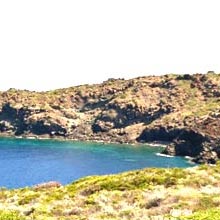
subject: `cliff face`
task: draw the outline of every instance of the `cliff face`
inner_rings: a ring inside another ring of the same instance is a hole
[[[4,135],[15,135],[30,136],[34,135],[48,137],[62,137],[81,140],[90,140],[133,143],[138,142],[167,141],[172,143],[164,150],[164,153],[185,156],[192,156],[196,162],[205,162],[214,163],[220,156],[220,143],[219,139],[220,133],[220,74],[209,73],[208,74],[182,75],[170,75],[141,77],[129,80],[117,79],[110,79],[101,84],[80,86],[46,92],[34,92],[11,89],[5,92],[0,92],[0,132]]]

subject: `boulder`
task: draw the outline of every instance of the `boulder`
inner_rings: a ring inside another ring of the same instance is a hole
[[[56,187],[57,188],[61,187],[63,185],[60,183],[55,181],[51,181],[49,182],[41,183],[34,186],[32,187],[36,190],[41,189],[47,189]]]

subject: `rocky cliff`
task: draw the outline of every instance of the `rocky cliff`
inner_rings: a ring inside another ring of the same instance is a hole
[[[130,143],[144,142],[165,141],[170,143],[163,152],[174,155],[189,156],[193,157],[196,162],[201,163],[206,162],[211,163],[215,163],[220,156],[220,75],[211,72],[206,74],[182,75],[176,75],[172,74],[160,76],[152,76],[140,77],[128,80],[120,79],[109,79],[101,84],[89,85],[85,85],[45,92],[35,92],[11,89],[5,92],[0,92],[0,131],[2,135],[17,136],[59,137],[72,139],[113,142]]]

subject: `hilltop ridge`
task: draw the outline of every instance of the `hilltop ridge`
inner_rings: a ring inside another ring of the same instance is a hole
[[[220,133],[220,75],[211,72],[206,74],[197,74],[191,75],[187,74],[179,75],[172,74],[160,76],[150,76],[140,77],[128,80],[120,79],[109,79],[101,84],[77,86],[64,89],[53,90],[46,92],[33,92],[25,90],[21,90],[11,89],[5,92],[0,92],[0,131],[2,136],[18,136],[55,137],[82,140],[127,143],[138,143],[160,141],[164,141],[170,143],[163,152],[171,155],[192,156],[197,163],[215,163],[220,156],[220,143],[219,139]]]

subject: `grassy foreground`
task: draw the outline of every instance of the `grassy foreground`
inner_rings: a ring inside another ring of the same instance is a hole
[[[165,169],[152,168],[127,172],[118,175],[98,176],[93,176],[84,178],[65,186],[55,187],[37,187],[12,190],[4,189],[0,189],[0,220],[47,219],[58,219],[62,220],[75,219],[85,220],[106,219],[119,219],[164,220],[215,220],[220,219],[220,164],[214,166],[210,166],[204,165],[192,168],[182,169],[179,168]]]

